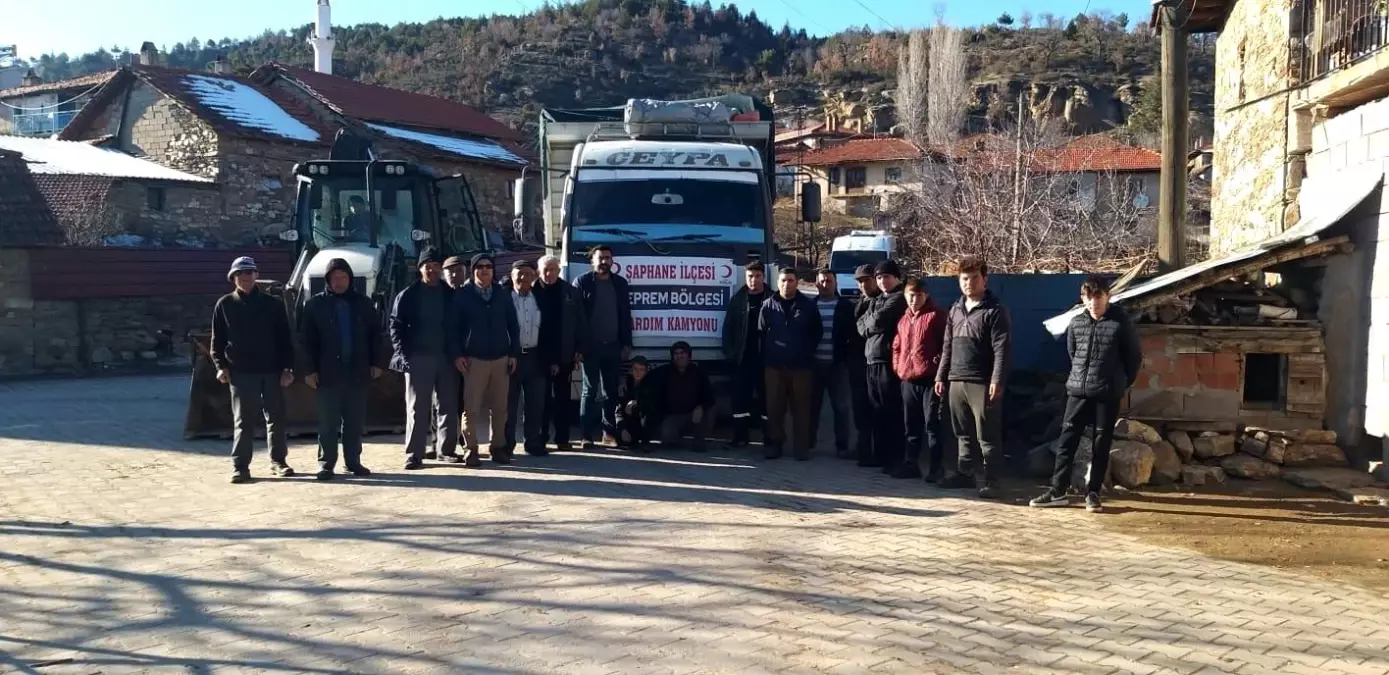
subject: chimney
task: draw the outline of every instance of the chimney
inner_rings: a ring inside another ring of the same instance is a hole
[[[43,79],[39,77],[33,69],[29,69],[21,79],[21,86],[34,86],[43,84]]]
[[[335,43],[331,30],[331,8],[328,0],[317,0],[317,10],[315,26],[309,41],[314,51],[314,71],[325,74],[332,74],[332,60]]]
[[[139,55],[139,61],[140,65],[149,66],[158,66],[159,53],[153,42],[146,41],[141,44]]]
[[[210,69],[213,73],[223,75],[228,75],[232,73],[232,69],[230,63],[225,60],[223,56],[219,55],[210,65]]]

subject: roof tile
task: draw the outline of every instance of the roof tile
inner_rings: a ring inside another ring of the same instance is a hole
[[[117,68],[109,70],[69,79],[53,82],[47,82],[35,85],[23,86],[0,90],[0,99],[5,99],[36,94],[77,90],[101,87],[118,72]]]
[[[796,163],[803,166],[829,166],[852,163],[889,161],[921,158],[926,155],[918,146],[904,139],[892,137],[874,138],[852,139],[837,143],[828,144],[818,149],[806,152]]]
[[[36,181],[36,177],[30,172],[18,153],[0,149],[0,246],[34,246],[59,245],[63,243],[63,235],[57,221]]]

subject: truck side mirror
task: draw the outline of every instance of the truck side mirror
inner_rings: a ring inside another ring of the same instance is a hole
[[[820,222],[822,213],[821,194],[821,187],[819,183],[813,182],[802,183],[801,200],[801,221],[806,222]]]
[[[530,203],[530,192],[528,188],[528,181],[524,178],[519,178],[514,180],[513,199],[513,215],[518,218],[526,216],[527,205]]]
[[[297,242],[299,239],[299,233],[295,230],[286,230],[279,233],[279,237],[282,241],[291,242]]]

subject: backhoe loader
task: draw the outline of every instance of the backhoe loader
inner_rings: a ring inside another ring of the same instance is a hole
[[[292,169],[297,182],[296,206],[291,227],[280,234],[280,239],[293,248],[296,260],[289,280],[261,280],[262,289],[282,298],[292,326],[296,328],[300,310],[311,296],[324,290],[327,263],[334,258],[344,258],[355,272],[354,287],[374,301],[384,334],[394,296],[417,278],[415,262],[424,245],[434,245],[446,255],[470,255],[486,249],[473,192],[463,175],[437,176],[428,168],[410,162],[375,158],[367,141],[340,131],[327,159],[302,162]],[[217,381],[216,371],[209,356],[210,330],[189,333],[194,363],[185,428],[185,438],[230,437],[233,425],[229,387]],[[403,376],[388,370],[371,385],[366,424],[367,432],[399,432],[405,425]],[[316,431],[314,392],[297,377],[286,395],[288,434],[299,435]]]

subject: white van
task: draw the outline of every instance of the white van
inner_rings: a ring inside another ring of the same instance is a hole
[[[860,266],[866,264],[875,265],[894,256],[896,237],[883,230],[855,230],[846,235],[835,238],[832,244],[828,268],[835,273],[840,295],[850,297],[857,297],[859,293],[853,272]]]

